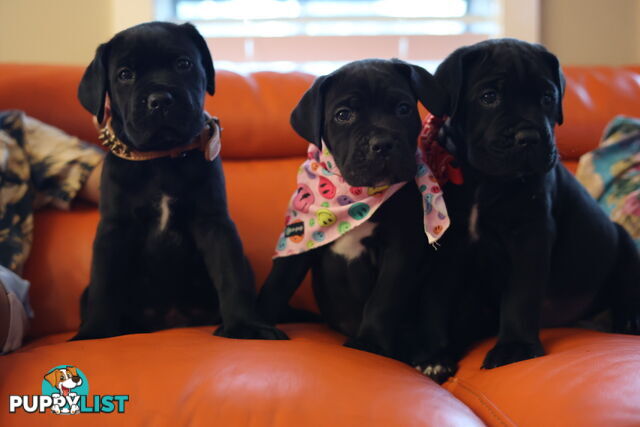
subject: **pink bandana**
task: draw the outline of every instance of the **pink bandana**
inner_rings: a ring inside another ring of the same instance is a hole
[[[285,221],[285,228],[278,241],[274,258],[298,254],[331,243],[346,233],[368,220],[383,203],[408,182],[402,182],[388,186],[376,187],[351,187],[342,177],[330,152],[322,140],[322,151],[314,144],[309,145],[307,159],[298,170],[297,187],[290,201]],[[417,172],[415,180],[422,195],[424,215],[424,230],[430,244],[436,242],[449,227],[449,220],[441,189],[425,160],[425,149],[420,143],[416,154]]]

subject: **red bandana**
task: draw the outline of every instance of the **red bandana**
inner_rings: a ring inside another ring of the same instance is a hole
[[[418,139],[419,143],[423,146],[425,155],[425,161],[428,165],[435,176],[440,186],[444,186],[449,181],[457,185],[461,185],[464,181],[461,169],[456,164],[454,156],[438,143],[437,137],[440,130],[446,119],[436,117],[428,113],[423,123],[423,127]]]

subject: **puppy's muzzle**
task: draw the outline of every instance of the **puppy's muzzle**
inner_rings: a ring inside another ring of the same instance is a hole
[[[408,144],[395,135],[381,133],[383,134],[373,135],[365,142],[364,151],[364,162],[359,162],[359,168],[363,170],[363,174],[368,177],[367,182],[371,185],[375,185],[380,182],[396,182],[405,181],[415,174],[415,152],[410,149]]]
[[[168,92],[164,91],[165,92],[154,92],[149,95],[145,100],[147,107],[150,111],[168,110],[174,103],[174,98],[172,94]]]
[[[555,162],[556,152],[552,139],[536,128],[530,127],[515,130],[511,137],[507,138],[507,147],[503,146],[503,155],[506,155],[505,160],[511,162],[523,162],[522,167],[530,171],[544,172],[551,168]]]
[[[518,130],[513,133],[509,132],[502,138],[495,141],[492,148],[496,153],[507,154],[514,154],[524,150],[538,148],[542,142],[542,137],[539,131],[533,128],[528,128],[524,129]]]
[[[540,132],[534,129],[525,129],[517,132],[514,136],[515,148],[519,149],[526,148],[532,146],[539,145],[541,142],[541,137]]]
[[[386,137],[374,137],[369,140],[369,146],[370,154],[375,157],[381,158],[385,158],[391,155],[394,149],[397,144],[392,138]]]

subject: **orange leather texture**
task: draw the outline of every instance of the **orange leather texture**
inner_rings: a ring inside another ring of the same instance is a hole
[[[460,373],[442,389],[403,364],[339,346],[343,338],[320,325],[284,325],[293,340],[289,342],[235,341],[210,336],[211,328],[182,329],[102,340],[64,343],[79,323],[78,298],[88,281],[92,241],[98,219],[96,208],[78,203],[69,213],[45,209],[36,215],[34,247],[24,274],[32,282],[31,297],[35,313],[29,345],[10,355],[0,357],[0,425],[106,424],[147,425],[355,426],[478,425],[480,419],[490,425],[640,425],[640,338],[575,330],[549,330],[542,333],[548,356],[488,371],[478,369],[491,342],[480,344],[462,361]],[[293,189],[295,172],[303,157],[307,146],[290,128],[288,120],[291,110],[313,79],[309,74],[260,72],[243,76],[227,71],[217,71],[217,95],[207,99],[207,110],[222,119],[222,152],[231,212],[260,285],[268,271],[277,235],[281,230],[286,203]],[[616,114],[640,115],[640,67],[566,67],[567,87],[564,106],[565,124],[557,128],[559,149],[569,169],[574,170],[578,156],[596,146],[605,124]],[[90,114],[84,111],[75,98],[82,67],[0,64],[0,109],[17,108],[89,141],[97,141]],[[55,365],[72,363],[84,371],[90,383],[90,394],[128,394],[132,397],[125,414],[63,416],[7,413],[8,394],[38,394],[43,375]],[[316,308],[307,282],[294,297],[294,306]]]
[[[69,426],[105,425],[186,426],[260,426],[287,427],[318,426],[478,426],[483,425],[472,411],[442,388],[420,376],[414,369],[399,362],[341,346],[342,337],[320,325],[287,325],[283,328],[293,340],[275,343],[253,340],[232,340],[211,336],[211,327],[170,330],[152,334],[123,336],[105,340],[66,343],[71,334],[50,336],[24,348],[20,352],[0,359],[3,381],[0,385],[0,422],[3,426],[52,425]],[[39,394],[43,375],[59,362],[76,365],[87,376],[90,394],[127,394],[131,397],[124,414],[82,414],[71,416],[45,414],[7,413],[8,394]]]
[[[547,356],[508,365],[490,371],[478,369],[487,353],[495,343],[494,338],[477,346],[462,360],[457,376],[445,383],[445,387],[464,402],[489,425],[548,426],[640,426],[640,403],[638,396],[640,389],[640,337],[575,329],[543,330],[541,337]]]
[[[217,70],[216,75],[216,95],[206,97],[205,107],[211,114],[220,117],[223,130],[222,156],[226,159],[252,159],[306,155],[306,142],[293,131],[289,124],[289,115],[303,93],[311,84],[315,77],[302,73],[257,72],[244,76],[225,70]],[[30,115],[88,141],[98,142],[90,113],[83,109],[76,97],[77,87],[84,71],[81,67],[50,65],[37,66],[6,64],[0,64],[0,110],[11,108],[28,111]],[[41,99],[42,94],[47,94],[48,100]]]

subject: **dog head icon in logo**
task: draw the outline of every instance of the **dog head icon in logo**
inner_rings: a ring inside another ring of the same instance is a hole
[[[79,412],[80,408],[78,404],[80,395],[88,395],[88,382],[81,370],[72,366],[62,365],[54,368],[44,375],[44,379],[42,385],[42,394],[52,396],[55,403],[51,408],[52,412],[59,414],[75,414]]]
[[[47,413],[71,415],[80,413],[111,414],[116,413],[120,414],[125,412],[125,406],[130,399],[129,394],[110,394],[102,393],[89,396],[89,385],[86,375],[77,367],[70,365],[59,365],[47,371],[42,378],[41,385],[42,394],[9,394],[9,413],[16,413],[19,409],[29,414],[38,413],[42,414]]]

